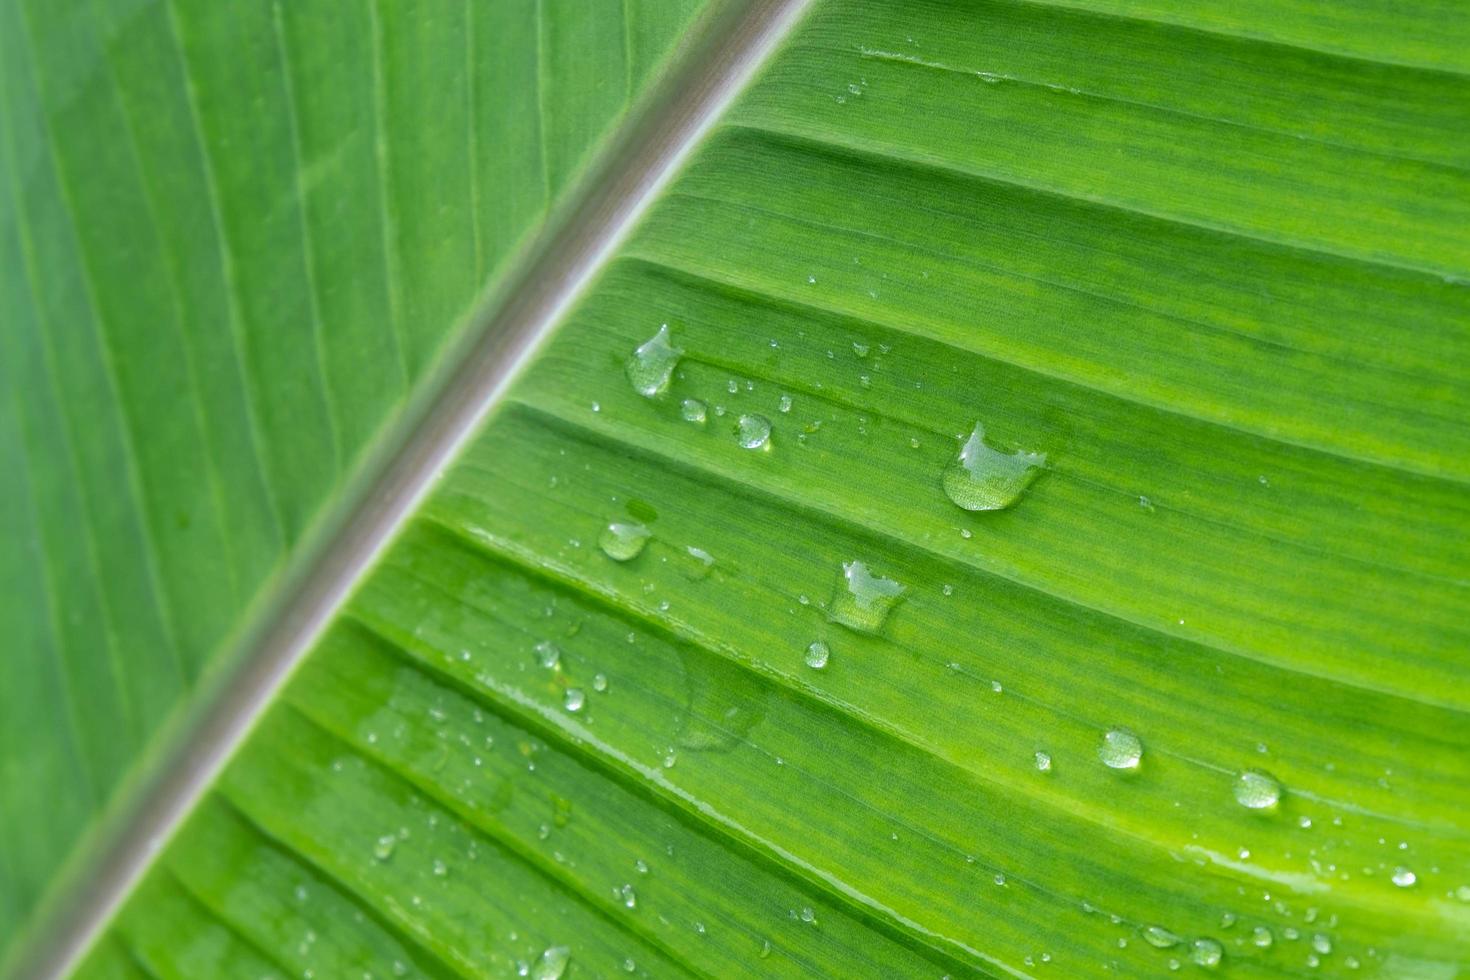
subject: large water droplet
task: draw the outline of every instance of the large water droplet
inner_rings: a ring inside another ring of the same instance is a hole
[[[569,946],[554,946],[546,949],[535,966],[531,974],[532,980],[560,980],[565,971],[571,956],[571,952]]]
[[[769,420],[762,416],[754,414],[744,414],[739,417],[737,424],[737,440],[743,448],[754,450],[768,448],[771,432],[771,426]]]
[[[566,690],[564,697],[564,705],[567,711],[576,713],[581,710],[585,703],[585,696],[583,690],[576,688],[570,688]]]
[[[1264,926],[1258,926],[1253,929],[1251,940],[1255,946],[1263,948],[1270,947],[1274,941],[1274,937],[1270,929]]]
[[[641,524],[629,522],[615,522],[608,524],[599,537],[599,547],[608,557],[621,562],[630,561],[641,553],[651,533],[647,527]]]
[[[1197,965],[1208,968],[1214,968],[1219,965],[1223,956],[1223,949],[1217,941],[1207,938],[1195,939],[1191,946],[1190,960]]]
[[[1279,800],[1281,789],[1279,782],[1269,774],[1258,770],[1246,770],[1239,774],[1233,786],[1235,799],[1244,807],[1259,810],[1275,808]]]
[[[830,654],[829,646],[824,642],[819,640],[811,643],[807,648],[804,659],[806,665],[814,669],[824,669],[827,665]]]
[[[829,619],[862,633],[876,634],[880,632],[889,614],[905,590],[904,586],[891,579],[873,575],[863,561],[843,562],[843,576],[829,604]]]
[[[1143,749],[1141,741],[1131,732],[1125,729],[1115,728],[1106,732],[1098,750],[1101,761],[1110,768],[1122,770],[1136,770],[1140,763]]]
[[[968,511],[987,511],[1003,509],[1014,504],[1039,473],[1046,460],[1045,454],[1020,451],[1011,455],[988,447],[983,440],[984,426],[978,422],[955,460],[944,471],[942,481],[945,493],[954,504]]]
[[[1167,929],[1157,925],[1150,925],[1141,929],[1142,936],[1149,944],[1157,948],[1171,948],[1181,943],[1181,938]]]
[[[684,351],[671,345],[668,324],[663,324],[655,335],[634,350],[625,364],[626,375],[636,391],[645,398],[655,398],[667,390],[672,373]]]
[[[1413,886],[1417,881],[1417,876],[1415,872],[1405,867],[1397,867],[1391,877],[1393,884],[1402,888],[1407,888]]]

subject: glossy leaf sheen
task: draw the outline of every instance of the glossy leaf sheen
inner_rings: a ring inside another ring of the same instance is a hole
[[[568,947],[567,975],[636,975],[1159,976],[1214,966],[1230,975],[1454,976],[1470,962],[1470,707],[1469,414],[1470,102],[1465,11],[1447,4],[1404,15],[1394,4],[1248,4],[1223,12],[1173,4],[822,1],[729,112],[374,570],[93,954],[86,975],[302,974],[502,975]],[[946,496],[942,477],[979,421],[990,449],[1046,461],[1003,510],[968,511]],[[629,383],[628,358],[666,323],[679,359],[666,388]],[[844,616],[854,567],[883,586],[883,615]],[[597,542],[611,524],[646,529],[636,554],[610,556]],[[1278,798],[1259,807],[1237,795],[1242,773],[1269,773]],[[770,424],[759,452],[742,445],[741,417]],[[831,652],[821,671],[805,662],[818,640]]]

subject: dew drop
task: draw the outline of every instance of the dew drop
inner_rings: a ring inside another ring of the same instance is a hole
[[[599,537],[598,542],[600,548],[608,557],[621,562],[630,561],[641,553],[651,533],[647,527],[641,524],[629,522],[615,522],[607,525]]]
[[[1245,770],[1238,775],[1234,783],[1233,790],[1235,798],[1239,804],[1247,808],[1257,810],[1267,810],[1275,808],[1279,800],[1281,789],[1279,782],[1270,774],[1257,770]]]
[[[543,641],[536,644],[534,648],[538,662],[543,667],[549,669],[556,669],[559,665],[561,653],[556,645],[548,641]]]
[[[1136,735],[1125,729],[1115,728],[1106,732],[1098,750],[1101,761],[1110,768],[1122,770],[1135,770],[1139,766],[1143,750],[1141,742]]]
[[[739,418],[737,424],[737,440],[743,448],[754,450],[765,449],[770,445],[771,424],[765,417],[754,414],[742,414]]]
[[[1258,947],[1265,948],[1270,947],[1274,941],[1274,937],[1270,929],[1264,926],[1258,926],[1253,929],[1251,940],[1254,945]]]
[[[1052,759],[1048,752],[1042,751],[1036,751],[1034,755],[1034,760],[1035,768],[1040,772],[1047,773],[1052,770]]]
[[[1143,937],[1150,945],[1156,948],[1170,948],[1176,946],[1181,942],[1181,938],[1167,929],[1157,925],[1149,925],[1140,930]]]
[[[636,392],[646,398],[655,398],[667,390],[674,369],[682,355],[683,351],[671,345],[668,324],[662,324],[654,336],[635,349],[624,365],[626,374]]]
[[[445,877],[448,873],[448,868],[445,862],[439,859],[434,859],[432,866],[433,874],[438,877]]]
[[[828,664],[830,653],[829,646],[824,642],[819,640],[811,643],[807,648],[804,659],[807,666],[817,670],[824,669]]]
[[[592,684],[594,691],[601,693],[605,692],[608,688],[608,680],[605,674],[599,673],[594,676]]]
[[[889,614],[906,588],[895,580],[873,575],[865,563],[859,560],[842,563],[843,576],[829,604],[829,619],[858,632],[875,634],[881,631]]]
[[[565,693],[564,698],[564,707],[570,712],[577,712],[581,710],[585,703],[585,696],[583,691],[578,688],[568,688]]]
[[[571,956],[571,952],[569,946],[553,946],[546,949],[536,964],[531,974],[532,980],[560,980],[565,971]]]
[[[782,413],[789,413],[793,406],[793,400],[789,394],[782,394],[778,404],[778,410]]]
[[[374,844],[373,853],[375,858],[380,861],[386,861],[392,857],[397,843],[397,836],[393,834],[386,834],[379,837]]]
[[[684,420],[698,424],[703,424],[707,418],[707,405],[699,399],[690,398],[682,400],[681,407],[681,414]]]
[[[1208,968],[1214,968],[1219,965],[1223,956],[1223,950],[1220,944],[1213,939],[1205,938],[1198,938],[1191,945],[1190,960],[1197,965]]]
[[[1410,869],[1401,866],[1396,868],[1391,877],[1393,884],[1401,888],[1405,888],[1413,886],[1417,881],[1417,875]]]
[[[966,511],[987,511],[1003,509],[1014,504],[1039,473],[1046,460],[1045,454],[1020,451],[1011,455],[988,447],[983,440],[984,426],[978,422],[955,460],[945,470],[942,477],[943,490],[952,502]]]
[[[701,580],[708,577],[715,563],[715,558],[708,552],[703,549],[688,545],[685,550],[692,562],[688,563],[685,572],[686,576],[695,580]]]
[[[1326,934],[1318,933],[1312,937],[1311,944],[1313,949],[1318,953],[1324,955],[1330,954],[1333,948],[1330,938]]]
[[[619,891],[619,895],[625,907],[629,909],[635,908],[637,903],[636,895],[632,884],[624,884]]]

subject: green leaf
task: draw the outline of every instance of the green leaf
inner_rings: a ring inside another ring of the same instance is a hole
[[[8,545],[0,562],[0,620],[10,645],[0,695],[0,953],[64,865],[123,803],[160,732],[179,726],[221,653],[257,632],[313,544],[353,496],[354,481],[413,414],[413,389],[432,385],[436,358],[455,354],[476,301],[501,287],[649,83],[662,72],[703,3],[497,4],[360,3],[30,2],[0,3],[0,305],[0,517]]]
[[[1235,976],[1455,977],[1470,969],[1470,493],[1470,221],[1470,15],[1457,4],[1179,4],[819,1],[715,126],[374,566],[91,951],[81,975],[499,975],[1162,976],[1203,969]],[[623,35],[575,31],[577,51],[608,52]],[[408,319],[444,324],[454,312],[424,306]],[[423,25],[405,12],[383,39]]]

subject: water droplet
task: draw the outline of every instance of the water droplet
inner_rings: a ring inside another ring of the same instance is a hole
[[[1220,944],[1213,939],[1205,938],[1198,938],[1191,945],[1190,960],[1197,965],[1208,968],[1215,968],[1220,964],[1223,954],[1223,950]]]
[[[1001,682],[997,680],[992,680],[990,683],[991,690],[995,693],[1003,693],[1003,686]]]
[[[622,965],[625,972],[631,973],[635,972],[637,968],[636,963],[632,958],[626,958]]]
[[[534,648],[539,664],[548,669],[556,669],[559,665],[561,652],[556,645],[548,641],[543,641],[536,644]]]
[[[1270,947],[1274,941],[1274,937],[1269,928],[1262,926],[1258,926],[1253,929],[1251,940],[1255,946],[1263,948]]]
[[[870,351],[869,345],[860,342],[854,341],[851,345],[854,353],[860,358],[866,358]]]
[[[800,913],[800,917],[803,922],[810,923],[815,922],[815,917],[814,910],[810,907],[803,907]]]
[[[435,858],[432,865],[433,874],[438,877],[445,877],[448,873],[448,868],[444,861]]]
[[[1011,455],[992,449],[983,442],[983,425],[977,421],[972,433],[953,462],[944,470],[942,482],[945,493],[954,504],[968,511],[987,511],[1003,509],[1014,504],[1039,473],[1046,460],[1045,454],[1020,451]]]
[[[674,767],[677,761],[677,754],[672,748],[668,748],[661,760],[662,767],[666,769],[670,769]]]
[[[771,955],[772,949],[771,943],[767,940],[762,940],[762,943],[758,953],[759,958],[766,959]]]
[[[1158,925],[1149,925],[1140,930],[1143,937],[1150,945],[1159,948],[1170,948],[1176,946],[1182,941],[1180,937],[1168,930]]]
[[[1041,772],[1046,773],[1052,771],[1052,760],[1050,754],[1044,751],[1036,751],[1034,755],[1034,760],[1036,769]]]
[[[1455,889],[1454,894],[1457,899],[1462,902],[1470,903],[1470,885],[1461,885]]]
[[[684,420],[702,425],[707,419],[707,405],[699,399],[690,398],[684,400],[681,404],[681,413]]]
[[[619,895],[625,907],[629,909],[635,908],[637,903],[635,891],[631,884],[624,884],[619,891]]]
[[[386,861],[393,855],[397,842],[397,836],[393,834],[386,834],[379,837],[374,844],[373,853],[375,858],[380,861]]]
[[[641,553],[651,533],[647,527],[641,524],[628,522],[616,522],[608,524],[599,537],[598,542],[601,549],[608,557],[621,562],[630,561]]]
[[[826,668],[830,654],[829,646],[824,642],[819,640],[811,643],[807,648],[804,659],[806,665],[814,669],[820,670]]]
[[[1115,728],[1106,733],[1099,748],[1099,758],[1110,768],[1124,770],[1133,770],[1138,768],[1143,750],[1141,742],[1136,735],[1125,729]]]
[[[1417,875],[1410,869],[1401,866],[1396,868],[1391,877],[1393,884],[1399,887],[1404,888],[1413,886],[1417,881]]]
[[[1279,801],[1281,789],[1279,782],[1270,774],[1257,770],[1245,770],[1237,776],[1233,788],[1235,799],[1243,806],[1250,809],[1261,810],[1273,809]]]
[[[581,710],[585,703],[585,696],[582,690],[578,688],[568,688],[565,693],[564,698],[564,707],[570,712],[577,712]]]
[[[531,974],[532,980],[560,980],[565,971],[571,956],[571,952],[569,946],[554,946],[546,949],[535,966]]]
[[[1312,937],[1311,944],[1313,949],[1318,953],[1324,955],[1330,954],[1333,948],[1330,938],[1326,934],[1318,933]]]
[[[742,414],[739,418],[737,424],[737,440],[743,448],[755,450],[767,448],[770,444],[771,424],[765,417],[754,414]]]
[[[858,632],[876,634],[880,632],[889,614],[906,588],[895,580],[873,575],[863,561],[855,560],[843,563],[843,579],[839,584],[829,604],[829,619]]]
[[[650,869],[648,864],[642,859],[640,858],[635,860],[635,870],[642,875],[647,875]]]
[[[594,691],[601,693],[606,692],[608,688],[608,680],[605,674],[599,673],[594,676],[592,684]]]
[[[782,413],[789,413],[793,406],[793,400],[789,394],[782,394],[778,404],[778,410]]]
[[[707,579],[714,566],[714,556],[702,548],[696,548],[692,546],[684,549],[693,560],[685,572],[692,579]]]
[[[636,391],[645,398],[655,398],[667,390],[674,369],[684,351],[671,345],[668,324],[662,324],[654,336],[635,349],[625,364],[625,373]]]

